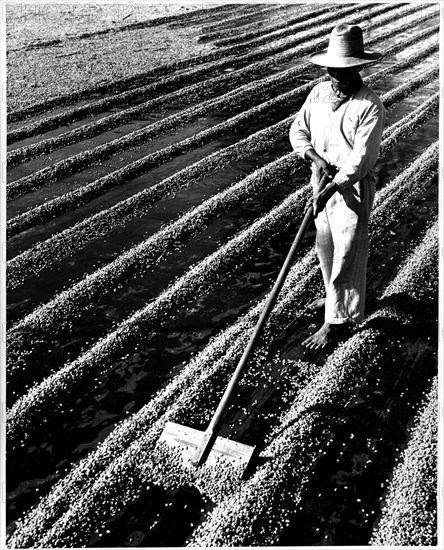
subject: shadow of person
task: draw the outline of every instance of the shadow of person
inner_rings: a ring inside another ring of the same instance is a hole
[[[366,318],[362,324],[361,330],[369,328],[384,332],[401,331],[403,337],[428,336],[437,331],[438,313],[438,307],[436,301],[423,299],[419,300],[404,292],[400,292],[368,303]]]

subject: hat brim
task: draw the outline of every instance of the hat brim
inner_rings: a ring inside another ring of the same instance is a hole
[[[364,51],[363,57],[347,57],[341,58],[336,56],[328,55],[327,50],[324,50],[318,53],[308,56],[309,61],[317,65],[325,67],[329,67],[342,68],[367,64],[377,61],[383,56],[380,53]]]

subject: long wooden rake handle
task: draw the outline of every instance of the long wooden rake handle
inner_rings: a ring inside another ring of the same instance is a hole
[[[278,296],[290,269],[293,259],[300,247],[304,235],[313,216],[313,207],[311,204],[306,210],[305,215],[288,254],[277,278],[247,346],[235,370],[229,383],[197,450],[192,462],[196,466],[201,465],[206,459],[212,447],[217,436],[217,428],[223,416],[240,377],[253,351],[277,300]]]

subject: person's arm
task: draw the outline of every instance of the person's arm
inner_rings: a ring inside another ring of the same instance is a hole
[[[310,93],[307,97],[304,103],[298,112],[295,119],[290,128],[289,135],[290,142],[294,151],[304,160],[306,160],[306,151],[313,148],[311,141],[310,123],[311,113],[311,106],[313,101],[313,97],[315,93],[315,89],[312,89]]]
[[[312,104],[318,102],[316,95],[318,92],[315,86],[311,91],[296,117],[290,128],[289,137],[294,151],[304,160],[308,160],[314,163],[316,167],[315,177],[318,183],[325,173],[332,178],[334,177],[336,170],[319,155],[316,152],[311,142],[310,121]]]
[[[348,189],[368,174],[375,164],[378,158],[382,135],[385,122],[385,110],[382,104],[378,106],[376,103],[372,103],[362,114],[356,133],[353,149],[339,168],[339,170],[333,180],[341,190]]]
[[[317,103],[316,96],[317,90],[316,86],[310,93],[297,115],[290,129],[290,142],[295,152],[304,160],[308,160],[315,164],[315,177],[318,185],[325,174],[330,180],[335,176],[336,168],[330,164],[316,152],[311,142],[310,123],[310,115],[312,103]],[[336,184],[329,183],[318,189],[311,201],[315,218],[324,207],[326,203],[333,194],[339,189]]]

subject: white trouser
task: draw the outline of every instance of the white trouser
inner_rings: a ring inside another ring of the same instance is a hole
[[[317,229],[316,240],[316,246],[324,281],[326,291],[325,322],[336,324],[347,322],[359,323],[362,319],[364,314],[366,283],[366,273],[368,254],[368,220],[375,193],[374,183],[370,175],[348,189],[334,193],[324,209],[316,218],[315,223]],[[318,188],[313,175],[311,180],[314,188]]]

